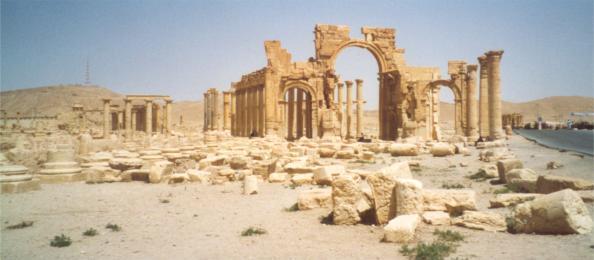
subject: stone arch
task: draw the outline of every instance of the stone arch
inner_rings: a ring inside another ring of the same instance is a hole
[[[387,63],[385,57],[386,56],[381,49],[374,44],[366,41],[360,40],[349,40],[344,42],[337,46],[333,53],[327,61],[328,68],[335,69],[335,63],[336,59],[341,52],[343,50],[350,47],[357,47],[361,48],[366,49],[373,55],[377,62],[379,71],[380,74],[387,71]]]
[[[282,87],[278,97],[281,114],[282,135],[289,140],[293,140],[298,139],[304,136],[310,138],[312,138],[317,135],[317,107],[317,99],[316,90],[309,84],[305,81],[299,80],[285,82]]]
[[[462,90],[451,80],[436,80],[431,82],[423,87],[422,93],[429,95],[433,95],[434,94],[429,92],[440,86],[444,86],[452,90],[454,97],[454,104],[455,108],[454,113],[454,119],[455,135],[464,135],[462,125],[462,115],[463,117],[462,108]],[[427,137],[437,140],[441,140],[441,134],[439,130],[439,120],[435,120],[435,117],[439,118],[434,111],[428,111],[430,112],[427,114],[428,120],[432,122],[427,124],[428,130],[427,132],[429,136]],[[439,102],[435,103],[433,99],[430,99],[426,101],[428,105],[432,102],[434,102],[433,105],[439,106]]]

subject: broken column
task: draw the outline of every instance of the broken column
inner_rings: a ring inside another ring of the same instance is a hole
[[[467,90],[467,103],[466,101],[467,109],[467,122],[468,126],[467,130],[467,136],[471,138],[474,142],[478,137],[478,111],[476,95],[476,77],[477,65],[467,65],[467,76],[466,80]]]
[[[352,88],[353,82],[351,81],[345,81],[346,87],[346,138],[352,138],[351,123],[352,125],[352,101],[353,103],[352,96]]]
[[[48,150],[46,163],[44,163],[42,168],[39,172],[38,176],[42,183],[56,183],[76,181],[83,181],[86,177],[81,173],[82,169],[75,160],[75,155],[74,150],[69,145],[61,144],[56,147],[58,148]]]
[[[356,117],[357,115],[356,122],[356,136],[354,137],[358,138],[361,137],[362,132],[363,114],[363,106],[364,100],[363,102],[362,86],[363,80],[359,79],[356,79],[356,88],[357,86],[356,95]]]
[[[110,105],[111,100],[109,99],[103,99],[104,104],[103,119],[103,136],[104,138],[108,138],[110,134],[111,126],[111,116],[110,109],[111,103]]]
[[[490,139],[494,140],[503,138],[502,125],[501,97],[500,80],[500,61],[504,50],[499,50],[497,51],[490,51],[486,53],[488,65],[488,74],[489,96],[489,128],[490,126],[489,135]]]
[[[480,66],[480,72],[479,76],[480,78],[479,83],[480,87],[479,110],[479,133],[480,137],[487,138],[489,135],[489,102],[488,71],[488,65],[486,56],[479,56],[478,59]]]

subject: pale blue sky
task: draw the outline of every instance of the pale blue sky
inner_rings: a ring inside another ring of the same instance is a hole
[[[313,30],[316,23],[340,24],[351,26],[351,36],[360,38],[360,26],[392,27],[397,29],[397,46],[406,49],[405,57],[409,65],[440,67],[445,78],[448,60],[461,59],[476,64],[476,57],[491,49],[505,49],[502,64],[502,95],[505,100],[522,101],[554,95],[572,95],[593,96],[593,41],[593,0],[575,0],[419,1],[143,1],[137,0],[59,1],[1,1],[1,90],[60,84],[84,82],[86,56],[91,60],[91,81],[121,93],[145,93],[168,94],[179,100],[200,100],[206,88],[228,89],[230,82],[239,80],[241,75],[266,66],[263,40],[280,40],[295,60],[303,61],[314,55]],[[346,49],[338,58],[337,71],[345,79],[363,78],[365,82],[365,95],[370,108],[377,105],[377,66],[371,54],[361,48]]]

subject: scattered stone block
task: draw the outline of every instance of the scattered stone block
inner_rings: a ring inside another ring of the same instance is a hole
[[[432,147],[431,148],[430,152],[433,156],[440,157],[447,156],[455,154],[455,147],[454,147],[448,143],[434,143]]]
[[[149,182],[152,183],[160,183],[163,179],[166,176],[171,174],[173,169],[173,163],[168,161],[158,161],[153,164],[150,169],[149,178]]]
[[[236,170],[245,169],[248,163],[246,159],[241,157],[232,157],[229,162],[229,166],[232,167],[230,168]]]
[[[300,185],[311,184],[313,183],[313,178],[314,174],[312,173],[304,173],[302,174],[294,174],[291,179],[291,182],[296,185]]]
[[[314,182],[319,185],[331,185],[332,182],[334,177],[337,176],[346,174],[346,170],[344,165],[337,165],[339,164],[335,165],[320,166],[314,169]]]
[[[466,227],[472,229],[482,230],[495,232],[498,231],[507,231],[507,225],[504,216],[494,213],[489,212],[469,211],[468,210],[463,212],[461,216],[453,219],[452,223],[459,226]]]
[[[419,150],[417,146],[415,144],[405,143],[395,143],[390,145],[388,149],[389,153],[393,156],[416,156],[419,154]]]
[[[338,176],[332,183],[333,218],[334,225],[353,225],[359,223],[361,219],[357,207],[359,200],[363,199],[363,193],[355,181],[349,178]]]
[[[288,178],[288,174],[283,172],[276,172],[269,175],[268,180],[271,183],[281,183],[285,182]]]
[[[395,204],[397,216],[402,215],[419,214],[423,212],[423,192],[422,194],[423,186],[420,181],[412,179],[402,179],[398,178],[395,179],[394,194],[393,198],[394,198],[393,204]]]
[[[244,179],[243,187],[244,191],[244,195],[253,195],[258,193],[258,180],[257,176],[252,175],[250,176],[246,176]]]
[[[585,234],[590,232],[592,228],[592,220],[589,212],[586,206],[578,194],[574,190],[566,189],[546,195],[541,196],[531,201],[517,205],[512,211],[510,221],[512,231],[520,233],[555,234]]]
[[[476,192],[473,190],[440,189],[439,189],[424,189],[423,191],[424,211],[446,211],[450,212],[455,211],[460,213],[465,210],[476,210]]]
[[[420,218],[418,214],[412,214],[410,215],[402,215],[390,220],[388,224],[384,228],[384,234],[383,241],[386,242],[404,243],[412,241],[414,238],[416,229],[420,221]]]
[[[540,194],[528,193],[506,193],[504,194],[497,194],[496,197],[490,200],[490,208],[496,208],[512,206],[529,201],[533,200],[538,197],[542,195]]]
[[[323,147],[318,149],[318,153],[321,159],[322,158],[332,158],[336,153],[336,149],[326,148]]]
[[[506,183],[507,183],[507,181],[506,176],[508,172],[514,169],[519,169],[523,168],[523,164],[521,160],[517,159],[503,159],[505,160],[501,160],[497,161],[497,166],[499,177],[501,182]]]
[[[425,223],[432,225],[450,225],[451,221],[450,215],[448,213],[441,211],[426,211],[422,214],[422,218]]]
[[[582,179],[563,176],[547,175],[542,175],[537,178],[536,184],[536,192],[539,193],[546,194],[551,193],[565,189],[580,190],[590,190],[594,189],[594,182]]]
[[[316,208],[320,208],[329,207],[332,203],[332,189],[313,189],[311,190],[301,191],[298,196],[298,200],[297,205],[299,210],[307,210]]]

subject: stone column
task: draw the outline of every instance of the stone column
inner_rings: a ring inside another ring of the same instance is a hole
[[[297,115],[296,130],[296,137],[300,139],[303,135],[303,90],[299,89],[296,89],[297,93],[297,98],[296,111]]]
[[[161,122],[162,116],[162,107],[157,103],[154,104],[155,124],[155,129],[152,130],[157,133],[162,133],[162,120]]]
[[[341,138],[343,135],[343,128],[344,122],[343,117],[344,119],[343,100],[343,88],[344,84],[342,83],[338,83],[337,86],[337,115],[340,126],[339,129]]]
[[[260,124],[259,103],[260,105],[259,92],[258,87],[254,87],[253,90],[253,119],[254,117],[253,124],[253,128],[257,133],[258,137],[260,134],[259,126]]]
[[[111,116],[110,109],[111,103],[110,105],[111,100],[109,99],[103,99],[104,104],[103,121],[103,136],[104,138],[108,138],[110,134],[111,126]]]
[[[489,136],[489,96],[488,75],[488,71],[487,56],[479,56],[478,59],[480,65],[479,80],[479,134],[481,137],[486,138]]]
[[[502,121],[501,100],[500,77],[500,61],[503,54],[503,50],[499,50],[497,51],[490,51],[486,53],[487,57],[488,67],[488,74],[489,96],[489,125],[490,129],[489,134],[490,139],[494,140],[502,138],[505,136],[502,131]]]
[[[236,93],[234,92],[229,92],[230,96],[230,122],[231,132],[233,136],[237,135],[236,128],[237,119],[236,114]]]
[[[351,81],[345,81],[346,87],[346,138],[353,138],[351,129],[352,121],[352,101],[353,103],[352,96],[352,88],[353,82]]]
[[[152,134],[152,104],[153,106],[152,100],[148,99],[146,99],[145,102],[145,112],[146,110],[145,117],[145,129],[147,136],[151,136]]]
[[[203,101],[203,132],[206,132],[208,129],[208,92],[206,92],[202,95],[204,96]]]
[[[221,131],[221,122],[220,118],[221,118],[220,114],[220,110],[219,105],[220,107],[219,99],[220,99],[218,90],[217,92],[215,89],[213,92],[213,118],[214,116],[213,123],[213,130]]]
[[[358,138],[361,137],[362,132],[363,116],[363,106],[364,102],[363,99],[362,88],[363,80],[359,79],[355,79],[356,85],[356,118],[356,136],[354,137]]]
[[[137,117],[138,115],[136,110],[132,110],[131,115],[131,120],[132,136],[137,129]]]
[[[306,137],[311,138],[313,137],[312,132],[313,134],[312,117],[312,98],[311,94],[306,94],[305,98],[305,124],[306,134],[305,132]]]
[[[295,102],[294,100],[295,96],[295,92],[294,94],[295,89],[289,89],[288,92],[288,103],[287,132],[287,137],[289,140],[293,140],[294,136],[293,135],[293,126],[294,120]]]
[[[467,65],[467,76],[466,80],[467,90],[467,118],[468,130],[467,135],[471,138],[472,142],[478,138],[478,111],[476,95],[476,77],[477,65]]]
[[[165,102],[165,124],[166,132],[167,134],[171,134],[172,130],[172,100],[170,99],[166,99]]]
[[[230,92],[223,92],[223,130],[230,130],[230,125],[231,121],[230,114],[230,101],[231,103],[230,96]]]
[[[130,99],[126,99],[124,100],[125,104],[125,135],[126,139],[131,139],[132,137],[132,108],[131,101]]]
[[[258,92],[259,96],[258,95],[259,103],[259,135],[264,137],[265,133],[265,110],[266,102],[264,94],[264,86],[260,87]]]

